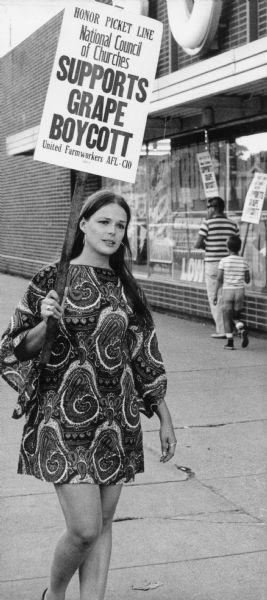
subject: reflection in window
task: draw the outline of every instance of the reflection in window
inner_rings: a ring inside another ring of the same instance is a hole
[[[231,209],[236,211],[241,215],[245,198],[250,184],[253,179],[254,174],[258,172],[267,173],[267,132],[236,138],[235,143],[230,144],[230,169]],[[251,280],[250,289],[259,292],[267,292],[267,264],[266,257],[267,235],[267,200],[265,196],[261,218],[259,225],[250,225],[245,250],[245,256],[249,264],[251,271]],[[246,223],[240,223],[240,229],[241,237],[245,237]]]
[[[237,211],[242,212],[244,201],[250,184],[256,172],[267,173],[267,133],[263,133],[236,138],[235,143],[230,144],[230,209]],[[263,211],[267,211],[267,199],[265,199]]]

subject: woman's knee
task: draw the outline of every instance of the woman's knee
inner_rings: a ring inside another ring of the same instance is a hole
[[[68,528],[68,532],[72,539],[74,544],[81,547],[88,546],[95,542],[101,533],[102,529],[102,522],[96,522],[89,525],[86,523],[82,523],[74,525]]]

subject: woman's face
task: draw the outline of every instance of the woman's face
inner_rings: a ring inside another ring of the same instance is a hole
[[[80,227],[84,233],[85,239],[85,248],[91,253],[103,256],[110,256],[117,251],[124,237],[127,225],[127,215],[124,209],[117,204],[112,203],[104,206],[97,211],[87,220],[81,218]]]

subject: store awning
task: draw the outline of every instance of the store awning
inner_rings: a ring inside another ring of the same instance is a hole
[[[203,117],[203,126],[210,120],[209,109],[216,109],[218,122],[226,122],[230,120],[236,120],[254,115],[267,113],[267,36],[258,40],[199,62],[157,79],[153,90],[146,132],[146,140],[164,128],[165,136],[174,131],[185,130],[183,120],[191,121],[197,116]],[[198,126],[193,124],[193,128]]]
[[[258,40],[208,59],[199,62],[156,80],[151,102],[150,115],[166,113],[169,115],[171,110],[176,106],[186,109],[186,105],[196,106],[198,101],[217,95],[233,93],[238,94],[255,94],[264,93],[267,97],[267,36]]]

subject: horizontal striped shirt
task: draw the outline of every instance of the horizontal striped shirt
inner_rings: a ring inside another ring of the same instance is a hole
[[[222,270],[224,275],[223,278],[223,288],[229,288],[233,289],[245,287],[245,272],[249,270],[248,262],[241,256],[237,255],[230,255],[225,257],[219,262],[218,269]]]
[[[205,246],[205,262],[215,262],[228,255],[228,250],[226,244],[228,238],[232,235],[238,235],[239,231],[238,226],[232,221],[225,216],[219,216],[204,220],[199,230],[199,235],[204,238]]]

